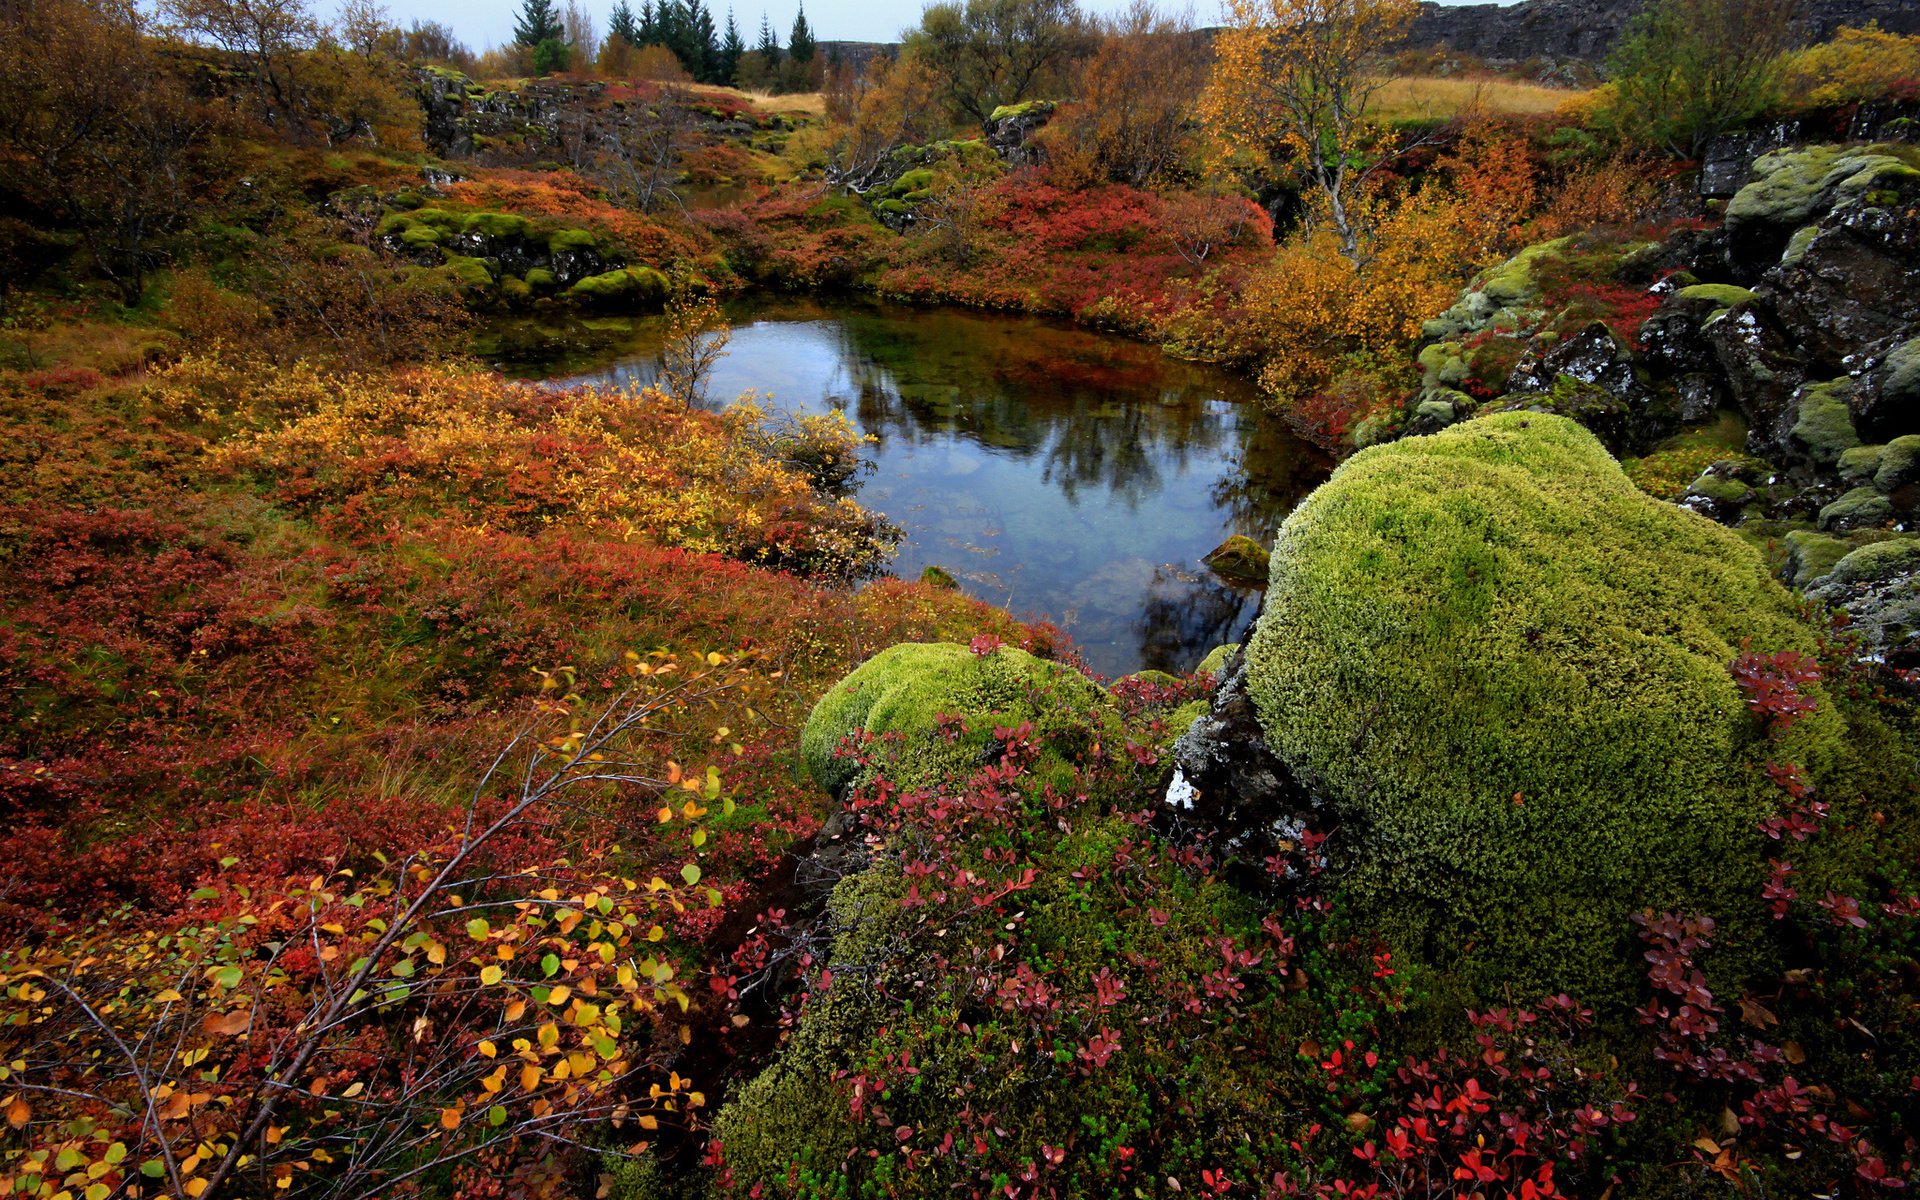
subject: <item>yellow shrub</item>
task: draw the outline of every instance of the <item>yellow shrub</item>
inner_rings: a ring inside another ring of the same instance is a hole
[[[1899,84],[1920,81],[1920,36],[1906,36],[1883,31],[1871,24],[1864,28],[1842,28],[1831,41],[1788,54],[1783,65],[1783,85],[1789,99],[1812,106],[1826,106],[1879,99],[1896,91]]]

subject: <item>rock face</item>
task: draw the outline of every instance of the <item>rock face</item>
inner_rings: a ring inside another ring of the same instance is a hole
[[[1524,990],[1571,988],[1580,995],[1627,994],[1632,971],[1615,946],[1629,912],[1648,904],[1722,913],[1743,911],[1760,868],[1750,829],[1763,806],[1738,763],[1768,752],[1726,668],[1741,648],[1811,650],[1787,592],[1769,579],[1757,554],[1726,530],[1638,491],[1589,432],[1561,417],[1511,411],[1358,453],[1286,521],[1276,544],[1267,606],[1210,714],[1179,747],[1179,760],[1201,787],[1234,790],[1215,805],[1242,810],[1243,825],[1318,819],[1343,829],[1350,892],[1367,898],[1371,918],[1432,954],[1459,947],[1465,971]],[[1808,739],[1833,736],[1832,719],[1801,732]]]
[[[1424,5],[1405,42],[1410,46],[1443,45],[1484,59],[1513,61],[1535,58],[1572,58],[1594,63],[1602,62],[1641,5],[1640,0],[1525,0],[1517,4]],[[1808,0],[1799,21],[1801,40],[1813,43],[1830,37],[1836,29],[1877,21],[1882,29],[1903,33],[1920,33],[1920,9],[1905,0]]]

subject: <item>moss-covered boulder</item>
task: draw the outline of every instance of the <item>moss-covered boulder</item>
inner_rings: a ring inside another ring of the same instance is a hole
[[[1822,530],[1837,532],[1876,528],[1893,520],[1895,516],[1893,505],[1886,495],[1872,487],[1856,487],[1820,509],[1817,522]]]
[[[1725,225],[1733,254],[1747,262],[1760,266],[1777,261],[1797,231],[1838,205],[1884,188],[1914,172],[1901,158],[1912,151],[1892,146],[1849,147],[1815,146],[1785,149],[1762,156],[1753,163],[1754,180],[1739,191],[1727,205]]]
[[[901,784],[927,784],[963,776],[982,763],[994,727],[1032,722],[1044,748],[1067,757],[1080,748],[1055,740],[1085,726],[1071,715],[1109,708],[1112,700],[1101,688],[1072,668],[1006,646],[979,654],[966,646],[938,643],[904,643],[877,654],[835,686],[816,705],[802,730],[801,747],[809,771],[822,786],[837,793],[854,783],[860,771],[857,762],[834,753],[849,734],[897,735],[913,748],[889,772],[889,777]],[[964,717],[969,728],[964,736],[942,736],[942,717]]]
[[[1804,588],[1831,572],[1836,564],[1854,548],[1847,540],[1804,529],[1788,531],[1784,537],[1787,559],[1784,573],[1787,582],[1796,588]]]
[[[1244,535],[1234,534],[1205,556],[1203,561],[1215,572],[1227,578],[1258,583],[1264,582],[1269,572],[1269,553],[1257,541]]]
[[[1849,404],[1853,385],[1850,379],[1843,378],[1824,383],[1806,385],[1793,400],[1798,413],[1791,431],[1793,447],[1802,451],[1815,466],[1824,468],[1837,466],[1843,453],[1862,445],[1853,425]]]
[[[1752,919],[1760,861],[1753,826],[1771,802],[1742,768],[1759,735],[1727,668],[1742,648],[1812,650],[1812,639],[1757,554],[1726,529],[1639,492],[1589,432],[1557,416],[1512,411],[1355,455],[1285,522],[1276,545],[1267,605],[1249,645],[1249,688],[1271,749],[1322,792],[1352,839],[1352,893],[1391,936],[1435,961],[1455,960],[1483,994],[1565,989],[1591,1000],[1628,998],[1637,973],[1627,917],[1642,906],[1715,914],[1730,929]],[[1830,714],[1800,731],[1809,740],[1834,733]]]
[[[647,267],[630,267],[580,279],[569,290],[569,295],[593,303],[657,303],[664,300],[670,292],[670,282],[661,272]]]

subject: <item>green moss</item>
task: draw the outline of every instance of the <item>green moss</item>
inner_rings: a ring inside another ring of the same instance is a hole
[[[576,250],[596,250],[597,244],[594,235],[589,231],[582,229],[562,229],[550,234],[547,241],[549,252],[555,254]]]
[[[929,189],[934,181],[933,171],[926,168],[919,168],[902,173],[888,188],[888,194],[894,196],[904,196],[909,193]]]
[[[854,1145],[858,1130],[847,1120],[847,1101],[832,1080],[890,1011],[880,986],[896,974],[899,954],[891,949],[910,915],[896,903],[906,889],[896,869],[874,868],[847,877],[835,886],[828,903],[828,921],[837,934],[826,966],[837,976],[829,989],[809,1000],[805,1019],[784,1047],[777,1062],[747,1083],[715,1119],[714,1135],[725,1147],[728,1165],[739,1178],[758,1181],[785,1176],[789,1163],[834,1172]]]
[[[1755,492],[1750,485],[1736,478],[1703,473],[1690,484],[1686,494],[1701,497],[1720,504],[1733,505],[1745,504],[1754,498]]]
[[[1796,422],[1791,431],[1795,440],[1804,447],[1812,461],[1823,466],[1836,466],[1845,452],[1859,446],[1861,442],[1854,428],[1848,401],[1853,385],[1850,379],[1843,378],[1820,384],[1809,385],[1801,391]]]
[[[460,231],[464,223],[462,215],[437,208],[428,207],[415,210],[406,219],[412,223],[429,226],[447,236]]]
[[[937,565],[928,565],[921,573],[919,581],[928,585],[945,590],[958,590],[959,584],[952,574]]]
[[[1726,209],[1726,225],[1733,233],[1753,224],[1798,227],[1840,203],[1875,191],[1902,185],[1913,172],[1900,158],[1912,149],[1880,145],[1861,148],[1821,146],[1781,150],[1760,157],[1753,165],[1755,178],[1732,198]]]
[[[912,210],[910,205],[899,199],[887,198],[878,201],[874,206],[876,212],[886,216],[901,217],[909,214]]]
[[[510,239],[524,237],[532,226],[527,218],[514,214],[491,212],[468,213],[462,224],[462,231],[471,234],[477,234],[490,238]]]
[[[1879,469],[1885,446],[1856,446],[1842,453],[1838,461],[1839,474],[1842,481],[1856,485],[1872,480]]]
[[[1753,300],[1754,294],[1751,290],[1731,285],[1717,284],[1697,284],[1680,289],[1676,294],[1679,299],[1712,301],[1718,308],[1729,308]]]
[[[1803,258],[1820,231],[1819,225],[1806,225],[1795,231],[1790,239],[1781,259],[1781,265],[1790,267],[1797,265]]]
[[[1894,516],[1893,507],[1885,495],[1870,487],[1860,487],[1852,490],[1822,508],[1818,515],[1818,525],[1825,530],[1847,530],[1873,528],[1891,521]]]
[[[1903,435],[1883,446],[1873,477],[1874,487],[1883,492],[1890,493],[1920,478],[1920,435]]]
[[[1751,828],[1767,803],[1738,765],[1755,748],[1756,731],[1726,668],[1742,646],[1810,651],[1813,641],[1755,553],[1726,529],[1638,492],[1591,434],[1561,417],[1505,412],[1356,455],[1287,519],[1276,546],[1267,603],[1249,648],[1251,693],[1272,748],[1322,789],[1356,840],[1352,893],[1403,944],[1458,965],[1483,997],[1564,989],[1587,998],[1623,1000],[1633,994],[1638,968],[1623,946],[1629,913],[1645,905],[1712,914],[1730,923],[1750,913],[1761,870]],[[1828,722],[1803,726],[1809,738],[1834,735]]]
[[[1437,343],[1424,348],[1416,359],[1422,370],[1424,387],[1431,389],[1440,387],[1455,388],[1467,379],[1470,373],[1470,368],[1463,355],[1460,343],[1451,341]]]
[[[657,302],[664,299],[670,293],[671,285],[664,275],[650,267],[633,267],[608,272],[579,280],[569,290],[569,294],[577,298],[598,302],[607,302],[619,300]]]
[[[452,254],[447,254],[445,263],[456,279],[464,286],[475,289],[492,289],[494,285],[494,276],[485,259]]]
[[[527,281],[517,277],[505,276],[500,281],[499,286],[502,296],[507,299],[518,301],[530,299],[532,295],[532,289]]]
[[[1881,401],[1902,407],[1920,406],[1920,337],[1897,346],[1887,354],[1885,361],[1886,372],[1881,384]]]
[[[1787,550],[1787,569],[1788,581],[1793,587],[1802,589],[1830,572],[1836,564],[1854,548],[1848,541],[1808,530],[1792,530],[1785,535],[1784,540]]]
[[[1227,663],[1239,649],[1239,643],[1230,643],[1215,648],[1209,652],[1196,669],[1197,674],[1218,676],[1225,668]]]
[[[1258,542],[1244,535],[1234,534],[1207,555],[1203,561],[1216,572],[1229,578],[1264,582],[1269,570],[1269,554]]]
[[[546,268],[534,267],[526,271],[525,280],[530,287],[539,290],[549,290],[557,286],[558,279],[554,272]]]
[[[989,115],[988,120],[995,123],[1012,118],[1043,111],[1050,112],[1054,106],[1053,101],[1039,100],[1030,100],[1023,102],[998,106]]]
[[[802,733],[801,748],[810,773],[824,787],[836,791],[853,783],[860,769],[834,753],[844,738],[855,732],[902,735],[914,748],[912,761],[890,773],[898,783],[928,782],[976,764],[991,726],[1031,721],[1042,732],[1064,728],[1071,712],[1105,708],[1111,701],[1099,687],[1073,669],[1006,647],[981,656],[962,645],[906,642],[879,653],[830,690],[813,708]],[[974,727],[968,737],[951,740],[934,736],[939,717],[950,714],[966,716]],[[1048,745],[1051,752],[1066,753],[1066,746]]]
[[[399,236],[403,245],[415,249],[422,249],[439,245],[442,240],[442,233],[428,226],[414,226],[401,232]]]
[[[1849,552],[1832,567],[1829,581],[1842,586],[1888,579],[1896,575],[1920,570],[1920,538],[1895,538],[1867,544]]]
[[[1478,289],[1503,307],[1535,300],[1540,292],[1533,273],[1541,258],[1565,251],[1573,242],[1569,237],[1528,246],[1506,262],[1484,274],[1478,282]]]

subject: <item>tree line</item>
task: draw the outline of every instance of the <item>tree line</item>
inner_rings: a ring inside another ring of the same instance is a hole
[[[567,71],[593,71],[613,77],[648,76],[769,91],[806,91],[818,86],[817,42],[802,5],[797,13],[784,48],[764,11],[756,41],[749,47],[730,8],[720,23],[704,0],[643,0],[637,11],[628,0],[619,0],[609,16],[606,38],[596,43],[591,18],[572,0],[562,9],[556,0],[524,0],[516,21],[514,44],[535,75]]]

